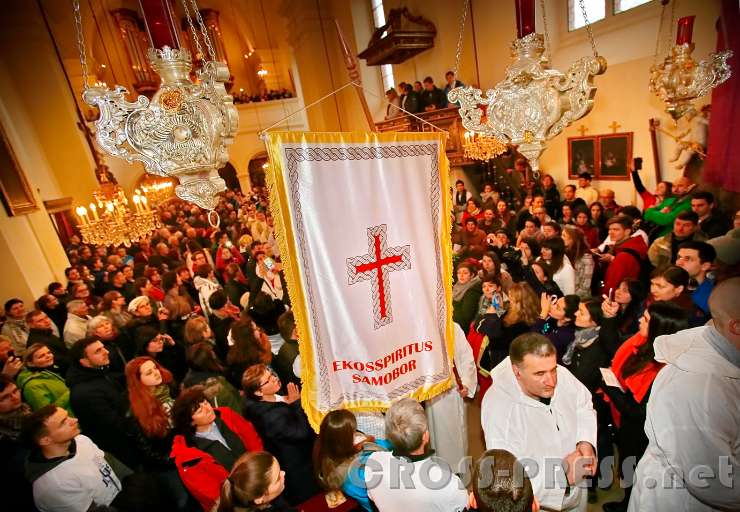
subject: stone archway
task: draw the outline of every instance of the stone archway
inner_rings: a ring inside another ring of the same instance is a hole
[[[229,190],[240,191],[242,190],[240,182],[237,176],[237,172],[235,167],[229,162],[227,162],[224,167],[218,170],[219,176],[226,182],[226,186]]]
[[[267,152],[262,152],[253,156],[250,160],[248,166],[249,173],[252,186],[259,187],[263,187],[266,185],[265,180],[265,167],[268,162]]]

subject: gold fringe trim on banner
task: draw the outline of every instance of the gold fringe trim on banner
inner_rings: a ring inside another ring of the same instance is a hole
[[[449,162],[445,153],[445,134],[429,132],[421,133],[405,133],[393,132],[377,133],[369,132],[333,133],[291,132],[268,132],[266,144],[269,161],[266,177],[276,240],[280,249],[283,267],[296,324],[301,358],[301,376],[302,382],[301,399],[303,408],[313,429],[318,432],[321,421],[329,411],[322,411],[315,407],[318,390],[317,376],[314,370],[314,346],[311,334],[304,284],[305,280],[296,256],[298,252],[295,240],[295,228],[285,180],[285,165],[281,147],[285,144],[314,144],[321,143],[344,144],[371,144],[401,142],[439,142],[440,206],[440,248],[447,315],[446,322],[446,345],[449,364],[452,370],[454,355],[454,334],[452,316],[452,249],[450,241],[452,201],[450,193]],[[450,388],[454,380],[451,373],[449,378],[429,387],[422,387],[407,395],[419,401],[428,400]],[[341,407],[358,411],[375,411],[387,409],[389,404],[381,401],[344,401]]]

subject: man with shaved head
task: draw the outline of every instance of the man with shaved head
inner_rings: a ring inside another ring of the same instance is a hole
[[[740,396],[740,309],[737,305],[737,298],[740,293],[740,276],[717,283],[709,299],[709,306],[713,319],[710,324],[655,338],[655,360],[666,364],[655,379],[648,404],[645,430],[650,443],[638,465],[628,511],[679,510],[703,511],[714,510],[736,510],[740,500],[740,486],[737,481],[740,456],[740,408],[737,401]]]
[[[658,236],[664,236],[670,232],[677,216],[683,212],[691,210],[691,206],[692,198],[696,188],[696,185],[689,177],[681,176],[674,181],[672,190],[673,196],[665,199],[659,204],[646,210],[644,216],[645,222],[649,222],[661,227],[658,231]]]

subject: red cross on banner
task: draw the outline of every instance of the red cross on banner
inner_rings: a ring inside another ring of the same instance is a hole
[[[389,324],[393,321],[391,301],[389,273],[393,271],[410,269],[410,245],[386,248],[387,224],[367,228],[368,244],[368,254],[347,258],[347,267],[349,279],[349,286],[361,281],[370,280],[373,303],[374,330]]]

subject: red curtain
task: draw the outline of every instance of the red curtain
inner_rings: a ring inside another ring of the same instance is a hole
[[[58,235],[62,244],[65,248],[69,245],[71,236],[75,234],[75,230],[69,218],[71,214],[71,210],[66,210],[52,214],[55,221],[54,223],[56,227]]]
[[[709,138],[703,178],[706,183],[716,185],[732,192],[740,192],[740,144],[737,144],[737,131],[740,127],[740,29],[740,13],[737,0],[722,0],[721,17],[717,24],[718,38],[717,50],[731,49],[735,54],[727,60],[732,70],[732,76],[723,84],[715,88],[712,93],[712,104],[709,128]],[[724,40],[726,36],[728,40],[726,45]]]

